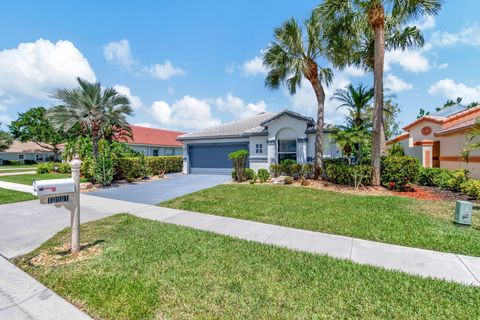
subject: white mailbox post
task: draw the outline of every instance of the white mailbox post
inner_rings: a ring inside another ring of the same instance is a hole
[[[53,204],[57,207],[64,207],[71,211],[70,227],[71,225],[71,252],[74,254],[79,252],[80,248],[80,170],[82,162],[78,159],[75,159],[70,162],[72,178],[62,179],[57,179],[37,181],[33,181],[33,187],[36,194],[40,199],[40,204]]]

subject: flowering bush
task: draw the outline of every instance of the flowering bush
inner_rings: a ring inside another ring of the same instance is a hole
[[[405,156],[388,156],[382,158],[381,165],[381,181],[383,185],[391,189],[399,191],[405,191],[411,189],[411,183],[414,183],[418,177],[420,169],[420,163],[416,158]]]

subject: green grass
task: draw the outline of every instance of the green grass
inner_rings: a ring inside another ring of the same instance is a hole
[[[54,251],[54,247],[68,241],[68,230],[64,230],[33,252],[15,260],[19,266],[62,296],[83,309],[92,317],[100,319],[274,319],[359,319],[478,319],[480,315],[480,289],[437,280],[427,279],[326,257],[270,246],[125,215],[118,215],[82,225],[82,243],[100,243],[102,254],[72,264],[49,268],[31,265],[28,261],[42,250]]]
[[[291,186],[253,185],[221,185],[161,203],[161,206],[250,220],[273,224],[360,238],[389,243],[476,256],[480,256],[480,227],[478,213],[474,217],[474,227],[470,228],[459,227],[453,224],[453,204],[445,202],[421,201],[402,197],[384,196],[363,196]]]
[[[0,181],[4,181],[28,185],[32,185],[33,180],[44,180],[53,179],[70,178],[72,174],[70,174],[45,173],[47,174],[28,174],[9,176],[0,176]],[[85,179],[81,179],[82,183],[83,182],[87,181]]]
[[[0,169],[33,169],[31,170],[36,169],[36,165],[34,164],[32,165],[0,165]]]
[[[16,173],[23,172],[36,171],[36,168],[22,168],[20,169],[14,169],[0,170],[0,174],[7,173]]]
[[[0,205],[3,204],[12,203],[30,200],[36,199],[37,198],[33,195],[29,193],[27,193],[16,191],[0,188]]]

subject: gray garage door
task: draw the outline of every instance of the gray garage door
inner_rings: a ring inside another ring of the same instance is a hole
[[[243,143],[213,144],[191,145],[189,147],[189,154],[191,173],[227,174],[231,173],[232,167],[232,163],[228,156],[229,153],[242,149],[248,150],[248,142]]]

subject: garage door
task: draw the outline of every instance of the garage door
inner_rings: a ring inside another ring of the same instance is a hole
[[[232,167],[232,162],[228,157],[229,153],[242,149],[248,150],[248,142],[243,143],[213,144],[189,145],[190,173],[226,174],[230,174]]]

